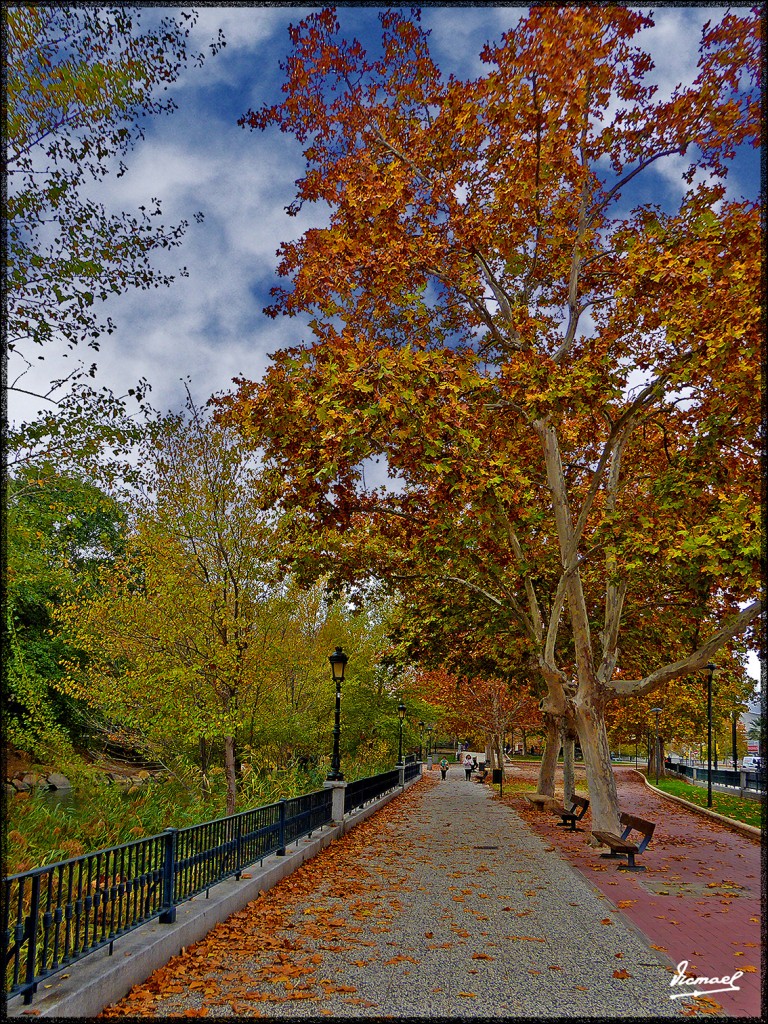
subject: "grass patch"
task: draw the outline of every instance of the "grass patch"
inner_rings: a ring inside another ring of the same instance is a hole
[[[741,799],[737,796],[713,790],[711,810],[727,817],[760,828],[762,824],[762,802]],[[659,778],[658,787],[662,791],[681,798],[695,805],[706,808],[707,804],[707,788],[696,786],[681,779]]]

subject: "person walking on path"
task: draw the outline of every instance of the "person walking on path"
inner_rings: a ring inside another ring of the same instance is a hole
[[[465,757],[464,762],[465,776],[466,780],[470,780],[472,771],[473,771],[474,767],[471,755],[468,752]]]
[[[448,768],[448,761],[444,756],[439,763],[441,772],[441,776],[443,780],[445,780]]]

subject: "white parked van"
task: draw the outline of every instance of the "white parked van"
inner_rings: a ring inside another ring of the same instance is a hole
[[[744,757],[742,761],[742,770],[755,771],[759,770],[761,766],[761,758],[758,756],[749,755]]]

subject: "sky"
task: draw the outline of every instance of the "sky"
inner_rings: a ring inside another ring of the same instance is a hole
[[[98,362],[97,386],[107,386],[120,396],[143,377],[153,386],[149,402],[162,412],[183,407],[186,381],[195,402],[204,403],[212,394],[230,390],[233,377],[261,378],[272,352],[308,337],[298,319],[269,319],[262,312],[274,284],[278,245],[323,222],[323,211],[306,206],[297,218],[285,214],[304,166],[300,143],[274,129],[264,133],[239,127],[236,121],[247,111],[280,99],[280,63],[290,51],[289,28],[313,8],[249,4],[240,6],[200,5],[192,43],[205,49],[222,28],[227,45],[200,68],[189,68],[171,90],[179,110],[149,123],[145,138],[127,158],[128,172],[120,178],[110,174],[93,192],[110,208],[134,210],[154,196],[162,201],[165,224],[186,219],[191,223],[182,248],[158,256],[155,262],[171,271],[184,264],[189,272],[168,289],[129,292],[109,300],[105,311],[116,323],[116,332],[105,338],[96,357],[87,348],[63,358],[52,350],[18,381],[20,386],[36,392],[48,391],[48,382],[66,375],[79,360]],[[446,74],[472,78],[484,70],[479,55],[484,43],[497,41],[526,11],[518,6],[422,6],[422,24],[431,30],[431,53]],[[661,96],[694,79],[700,26],[723,16],[725,6],[691,7],[677,4],[653,8],[656,25],[635,40],[649,49],[656,64],[654,76]],[[379,30],[377,6],[350,6],[337,9],[344,32],[374,46]],[[654,166],[650,178],[653,197],[660,202],[682,195],[681,161],[671,158]],[[754,197],[759,189],[759,162],[755,155],[737,166],[729,189]],[[9,421],[29,421],[45,403],[26,395],[10,393],[8,401]],[[144,13],[145,20],[180,9],[151,6]],[[8,364],[9,383],[13,383],[22,367],[11,358]],[[202,224],[194,221],[197,210],[205,214]]]
[[[230,389],[233,376],[260,379],[273,351],[307,336],[296,319],[271,320],[263,314],[275,276],[277,246],[323,220],[323,210],[305,207],[299,217],[288,217],[285,210],[294,197],[294,183],[303,171],[300,143],[274,128],[265,133],[239,127],[236,120],[248,110],[280,98],[280,63],[289,51],[288,27],[312,10],[306,7],[247,5],[236,7],[196,5],[199,16],[192,41],[203,50],[222,28],[227,46],[200,68],[188,69],[171,90],[179,110],[149,123],[145,138],[127,158],[128,172],[120,178],[110,174],[94,191],[110,208],[132,210],[156,196],[162,201],[165,223],[186,219],[191,223],[182,247],[154,260],[171,271],[184,264],[190,273],[168,289],[129,292],[110,300],[106,310],[118,326],[115,333],[103,340],[98,357],[97,382],[122,395],[143,376],[152,384],[151,404],[163,411],[183,406],[185,377],[195,400],[203,402],[212,394]],[[465,77],[481,74],[480,49],[514,25],[526,8],[476,5],[422,7],[422,24],[431,30],[432,54],[445,72]],[[717,20],[726,8],[672,6],[655,9],[656,26],[637,38],[650,49],[656,64],[655,76],[661,95],[695,77],[696,45],[702,23]],[[61,359],[50,350],[19,383],[30,391],[47,390],[47,382],[65,375],[79,357],[90,364],[93,355],[87,348]],[[380,7],[339,7],[339,16],[345,32],[375,46]],[[650,180],[659,200],[679,196],[681,161],[671,157],[655,166]],[[11,395],[8,404],[9,420],[29,420],[44,403],[25,395]],[[759,168],[755,157],[744,171],[739,167],[730,188],[756,194]],[[154,7],[143,12],[146,20],[175,9]],[[11,360],[8,368],[11,381],[21,367]],[[203,223],[193,221],[197,210],[205,214]]]

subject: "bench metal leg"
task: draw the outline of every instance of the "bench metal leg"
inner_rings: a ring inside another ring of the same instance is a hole
[[[628,863],[619,865],[617,870],[643,871],[646,870],[644,865],[635,865],[635,853],[628,853]]]

